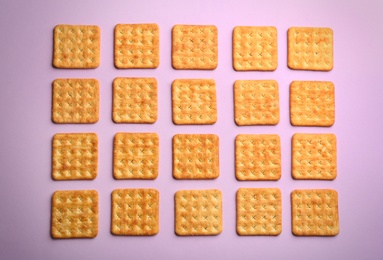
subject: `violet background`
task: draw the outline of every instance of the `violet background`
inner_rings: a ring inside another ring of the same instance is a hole
[[[99,0],[87,1],[42,1],[0,0],[0,259],[261,259],[383,259],[383,211],[382,207],[383,189],[383,125],[382,121],[383,101],[383,75],[382,71],[383,51],[383,2],[378,0],[321,1],[293,0],[205,1],[201,0],[185,1],[166,0],[160,1],[103,1]],[[52,192],[61,189],[96,189],[99,193],[99,235],[94,239],[53,240],[50,236],[50,205]],[[152,187],[160,190],[160,233],[152,237],[118,237],[110,234],[111,206],[111,193],[115,188]],[[340,234],[335,237],[294,237],[291,232],[290,194],[293,189],[332,188],[339,192]],[[283,213],[283,231],[278,237],[241,237],[236,234],[235,192],[240,187],[278,187],[282,190]],[[223,194],[223,231],[219,236],[205,237],[177,237],[174,232],[174,193],[181,189],[200,189],[219,188]],[[51,176],[51,138],[57,132],[96,132],[99,137],[99,176],[93,181],[52,181]],[[121,132],[157,132],[160,136],[160,175],[155,181],[117,181],[112,178],[112,145],[114,133]],[[276,182],[238,182],[234,174],[234,137],[241,133],[275,133],[280,135],[282,148],[282,178]],[[199,181],[181,181],[172,179],[171,138],[175,133],[216,133],[220,138],[220,176],[217,180]],[[92,125],[56,125],[51,122],[51,82],[58,77],[97,78],[100,83],[100,121]],[[336,133],[338,140],[338,177],[333,181],[296,181],[291,178],[291,137],[296,132],[309,133]],[[159,84],[159,119],[154,125],[114,124],[111,119],[112,83],[114,77],[156,77]],[[219,65],[215,71],[176,71],[171,66],[171,29],[176,24],[212,24],[217,26],[219,33]],[[238,79],[275,79],[279,82],[280,94],[281,120],[277,126],[259,126],[239,127],[235,125],[233,111],[233,82]],[[66,70],[52,68],[53,27],[58,24],[95,24],[101,27],[101,66],[91,70]],[[214,78],[217,85],[218,122],[211,126],[175,126],[171,119],[171,82],[178,78]],[[289,83],[294,80],[329,80],[334,82],[336,94],[336,123],[330,128],[306,127],[292,127],[289,122]],[[160,28],[160,66],[153,70],[117,70],[113,64],[113,29],[117,23],[157,23]],[[236,25],[275,26],[278,31],[279,65],[275,72],[237,72],[232,69],[232,30]],[[293,26],[331,27],[334,31],[334,69],[330,72],[293,71],[287,68],[287,29]]]

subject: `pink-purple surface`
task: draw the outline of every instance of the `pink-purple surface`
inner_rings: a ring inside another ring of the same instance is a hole
[[[346,1],[323,0],[253,1],[205,1],[201,0],[185,1],[168,0],[160,1],[74,1],[19,1],[0,0],[0,145],[0,259],[294,259],[383,259],[383,187],[383,112],[383,75],[382,71],[383,51],[383,2],[358,0]],[[53,240],[50,236],[50,205],[52,192],[59,189],[96,189],[99,193],[99,235],[94,239]],[[115,188],[152,187],[160,190],[160,233],[152,237],[117,237],[110,234],[111,206],[111,193]],[[328,188],[337,189],[339,196],[340,234],[335,237],[294,237],[291,232],[290,194],[293,189]],[[281,189],[283,202],[283,232],[277,237],[241,237],[236,234],[235,209],[235,192],[240,187],[277,187]],[[101,107],[99,123],[91,125],[56,125],[51,122],[51,82],[58,77],[94,77],[100,81]],[[223,233],[212,237],[177,237],[174,232],[174,193],[181,189],[199,189],[217,188],[223,191]],[[121,131],[130,132],[157,132],[160,136],[160,175],[155,181],[118,181],[112,178],[112,143],[114,134]],[[52,181],[51,176],[51,138],[57,132],[90,132],[96,132],[99,137],[99,176],[93,181]],[[234,137],[241,133],[275,133],[280,135],[282,148],[282,178],[276,182],[239,182],[234,177]],[[220,176],[217,180],[197,181],[180,181],[172,178],[171,139],[175,133],[214,133],[220,137]],[[296,181],[291,178],[291,137],[296,132],[335,133],[338,138],[338,177],[333,181]],[[154,125],[114,124],[111,117],[113,79],[120,76],[156,77],[159,84],[159,119]],[[219,65],[215,71],[177,71],[171,68],[171,29],[174,24],[215,24],[219,31]],[[238,79],[276,79],[280,88],[281,121],[277,126],[259,126],[239,127],[235,125],[233,115],[233,82]],[[289,122],[289,85],[292,80],[329,80],[334,82],[336,90],[336,123],[330,128],[304,127],[292,127]],[[52,68],[53,27],[58,24],[95,24],[101,27],[101,66],[91,70],[66,70]],[[175,126],[171,119],[171,82],[178,78],[214,78],[217,84],[218,122],[211,126]],[[157,23],[160,28],[160,66],[153,70],[118,70],[113,65],[113,29],[117,23]],[[238,25],[272,25],[278,29],[279,66],[275,72],[237,72],[232,69],[232,29]],[[331,27],[334,32],[335,63],[332,72],[293,71],[287,68],[287,29],[292,26]]]

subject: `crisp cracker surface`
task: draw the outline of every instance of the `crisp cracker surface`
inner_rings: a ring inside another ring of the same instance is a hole
[[[216,88],[215,80],[210,79],[179,79],[172,82],[172,104],[173,120],[174,124],[214,124],[217,120]]]
[[[281,191],[277,188],[239,188],[236,195],[237,229],[237,235],[279,235],[282,231],[282,212]]]
[[[280,119],[279,92],[278,83],[274,80],[237,80],[234,84],[234,97],[235,119],[236,124],[240,126],[247,125],[275,125],[279,123]]]
[[[235,145],[235,154],[236,162],[235,160],[236,178],[239,180],[279,180],[281,177],[281,152],[280,137],[275,134],[241,134],[236,136]]]
[[[290,69],[303,70],[314,70],[329,71],[333,69],[333,33],[332,29],[328,28],[302,27],[293,27],[288,29],[288,66]]]
[[[213,25],[206,26],[202,25],[175,25],[172,30],[172,65],[174,69],[189,69],[214,70],[218,64],[218,29]]]
[[[173,177],[177,179],[216,179],[219,175],[219,136],[212,134],[178,134],[173,137]]]
[[[53,66],[57,68],[85,68],[83,69],[97,68],[100,63],[100,29],[98,26],[82,25],[57,25],[54,29]]]
[[[52,200],[51,231],[52,238],[93,238],[97,236],[98,232],[98,193],[94,190],[68,190],[64,191],[57,191],[53,193]]]
[[[158,116],[158,99],[157,80],[154,78],[116,78],[113,83],[113,121],[117,123],[155,123]]]
[[[124,69],[131,69],[158,68],[160,58],[159,51],[159,28],[157,24],[119,24],[115,26],[114,35],[114,63],[116,68]]]
[[[292,141],[292,177],[295,179],[329,180],[335,179],[337,175],[337,143],[335,134],[294,134]]]
[[[290,86],[290,120],[292,125],[297,126],[332,126],[335,121],[335,91],[333,82],[321,81],[293,81]]]
[[[52,121],[55,123],[96,123],[99,118],[99,82],[95,79],[57,79],[53,81],[52,102]]]
[[[299,236],[336,236],[339,232],[338,200],[338,195],[337,191],[329,189],[314,189],[312,190],[294,190],[291,194],[292,218],[292,231],[294,235]]]
[[[159,192],[155,189],[117,189],[112,192],[112,215],[111,230],[112,234],[117,235],[140,236],[147,236],[156,235],[159,231]]]
[[[236,26],[233,31],[233,68],[238,71],[249,71],[253,70],[264,71],[272,71],[276,70],[278,63],[277,29],[272,26]]]
[[[181,190],[175,193],[175,233],[180,236],[203,235],[219,235],[222,231],[222,195],[220,190],[214,189],[209,190]]]
[[[158,175],[159,157],[159,136],[155,133],[117,133],[114,138],[114,154],[113,161],[114,159],[113,175],[115,179],[156,179]]]
[[[52,178],[55,180],[90,180],[96,178],[98,171],[98,136],[94,133],[61,133],[54,135],[52,143]]]

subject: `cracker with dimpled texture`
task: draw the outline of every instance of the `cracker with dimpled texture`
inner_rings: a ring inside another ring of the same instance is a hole
[[[240,126],[249,125],[274,125],[278,124],[280,120],[279,91],[278,83],[274,80],[237,80],[234,84],[234,98],[235,120],[236,124]]]
[[[294,134],[292,141],[292,176],[294,179],[319,180],[334,180],[337,175],[337,145],[336,136],[333,134]]]
[[[333,125],[335,121],[335,90],[333,82],[321,81],[293,81],[290,86],[290,121],[293,126],[319,126],[328,127]]]
[[[340,229],[339,225],[338,204],[338,195],[337,191],[329,189],[314,189],[310,190],[294,190],[291,194],[292,220],[292,233],[297,236],[334,236],[338,234]]]
[[[155,133],[117,133],[114,138],[114,154],[113,161],[114,159],[113,175],[115,179],[148,179],[152,180],[157,178],[158,174],[159,158],[159,136]]]
[[[159,56],[159,28],[157,24],[119,24],[115,26],[114,35],[114,63],[116,68],[123,69],[144,69],[157,68],[159,65],[160,54]]]
[[[288,66],[290,69],[303,70],[315,70],[328,71],[332,70],[334,61],[333,60],[333,32],[331,28],[301,27],[293,27],[288,29]]]
[[[57,25],[54,29],[53,65],[55,68],[85,68],[83,69],[97,68],[100,63],[100,29],[98,26],[84,25]]]
[[[57,79],[53,81],[52,100],[52,121],[55,123],[96,123],[99,119],[99,82],[95,79]]]
[[[241,134],[236,137],[235,144],[235,152],[236,160],[235,158],[236,178],[239,180],[279,180],[281,177],[281,152],[280,137],[275,134]]]
[[[271,235],[275,236],[280,234],[282,231],[282,212],[281,191],[277,188],[241,188],[237,190],[236,198],[237,220],[237,231],[238,235]]]
[[[159,192],[155,189],[117,189],[112,192],[112,213],[111,230],[112,234],[116,235],[139,236],[151,236],[156,235],[159,231]]]
[[[222,195],[220,190],[214,189],[208,190],[181,190],[175,193],[175,233],[180,236],[205,235],[219,235],[222,231]]]
[[[94,190],[65,190],[60,191],[55,191],[52,197],[51,233],[53,238],[93,238],[97,236],[98,232],[98,192]]]
[[[273,71],[277,69],[278,63],[277,29],[272,26],[236,26],[233,31],[233,66],[236,71],[250,71],[254,70],[261,71]]]
[[[157,80],[154,78],[116,78],[113,83],[113,121],[117,123],[155,123],[158,116],[158,99]]]
[[[214,70],[218,64],[218,31],[215,25],[206,26],[202,25],[175,25],[172,30],[172,65],[174,69],[189,69]]]
[[[216,89],[215,81],[211,79],[179,79],[172,82],[172,104],[173,120],[174,124],[212,124],[216,123],[217,119]]]
[[[54,135],[52,143],[52,178],[55,180],[91,180],[96,178],[98,171],[98,136],[94,133],[61,133]]]
[[[173,137],[173,177],[177,179],[216,179],[219,175],[219,136],[212,134],[178,134]]]

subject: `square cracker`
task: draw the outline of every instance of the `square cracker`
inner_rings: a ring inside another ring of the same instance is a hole
[[[84,25],[57,25],[54,29],[54,35],[53,66],[57,68],[85,68],[83,69],[97,68],[100,63],[100,29],[98,26]]]
[[[52,145],[52,178],[55,180],[91,180],[97,178],[98,168],[98,136],[94,133],[60,133],[54,135]]]
[[[292,125],[297,126],[332,126],[335,121],[335,94],[334,85],[332,82],[322,81],[293,81],[290,86],[290,120]]]
[[[273,71],[277,69],[278,63],[277,29],[272,26],[236,26],[233,31],[233,68],[238,71],[250,71],[254,70],[261,71]]]
[[[51,233],[53,238],[93,238],[97,236],[98,232],[98,192],[95,190],[67,190],[63,191],[55,191],[52,197]]]
[[[279,92],[278,83],[274,80],[236,80],[234,86],[234,97],[235,119],[236,124],[240,126],[249,125],[275,125],[279,123],[280,119]]]
[[[337,174],[337,143],[335,134],[294,134],[292,140],[292,177],[295,179],[327,180],[332,180],[336,178]]]
[[[53,81],[52,106],[52,121],[55,123],[96,123],[99,119],[99,82],[95,79],[57,79]]]
[[[212,25],[205,26],[201,25],[175,25],[172,30],[172,65],[174,69],[189,69],[214,70],[218,64],[218,31],[216,26]]]
[[[116,68],[123,69],[131,69],[135,68],[139,69],[150,68],[157,68],[159,65],[159,28],[157,24],[119,24],[115,26],[114,35],[114,63]]]
[[[114,138],[114,158],[113,175],[115,179],[156,179],[158,175],[159,157],[159,136],[155,133],[117,133]]]
[[[111,230],[112,234],[117,235],[140,236],[149,236],[156,235],[159,231],[159,192],[155,189],[117,189],[112,192],[112,213]]]
[[[237,227],[237,235],[279,235],[282,231],[282,202],[280,189],[276,188],[241,188],[237,190],[236,199]]]
[[[208,190],[181,190],[176,192],[175,197],[175,233],[180,236],[203,235],[219,235],[222,231],[222,195],[220,190],[214,189]]]
[[[156,122],[158,115],[158,99],[157,80],[154,78],[116,78],[113,82],[113,121],[117,123],[152,123]]]
[[[294,235],[299,236],[336,236],[339,232],[338,200],[338,195],[337,191],[329,189],[313,189],[311,190],[294,190],[291,194],[292,218],[292,231]]]
[[[239,180],[279,180],[281,177],[281,152],[280,137],[275,134],[241,134],[236,136],[235,145],[235,160],[236,178]]]
[[[210,79],[179,79],[172,82],[172,100],[173,120],[174,124],[214,124],[217,120],[216,88],[215,80]]]
[[[293,27],[288,29],[288,66],[290,69],[303,70],[313,70],[330,71],[333,67],[333,33],[332,29],[328,28],[302,27]]]
[[[173,177],[177,179],[216,179],[219,175],[219,136],[212,134],[178,134],[173,137]]]

